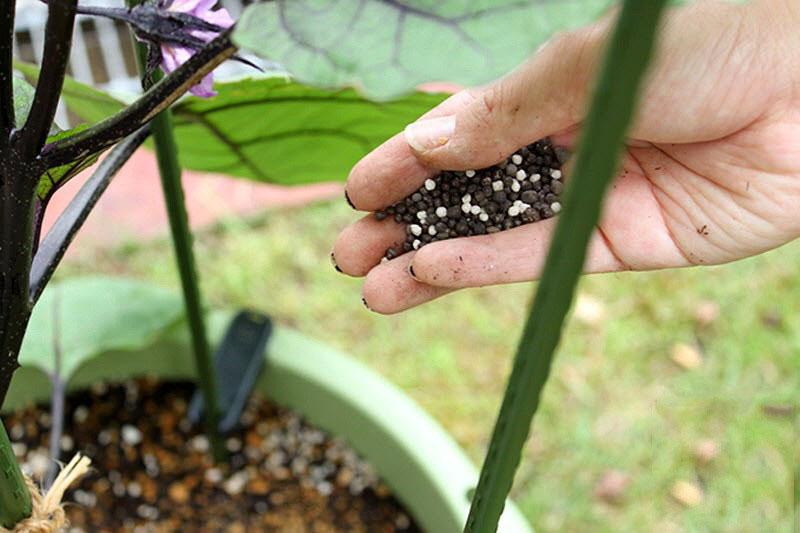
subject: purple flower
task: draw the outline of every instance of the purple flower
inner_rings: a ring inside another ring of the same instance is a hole
[[[186,13],[194,16],[221,27],[228,28],[232,26],[234,22],[227,10],[223,8],[212,11],[211,8],[216,4],[218,0],[174,0],[168,8],[169,11]],[[166,73],[172,72],[189,59],[196,51],[179,45],[161,44],[162,56],[162,67]],[[196,85],[189,90],[196,96],[209,98],[217,94],[213,89],[213,73],[209,73]],[[196,30],[192,32],[194,36],[208,42],[212,40],[218,35],[214,32]]]

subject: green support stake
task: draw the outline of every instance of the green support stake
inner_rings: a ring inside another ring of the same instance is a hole
[[[512,370],[465,528],[470,533],[490,533],[495,531],[514,477],[541,395],[582,268],[590,236],[598,220],[604,192],[616,172],[625,136],[632,117],[641,81],[649,61],[662,12],[667,0],[625,0],[605,56],[604,64],[582,134],[574,170],[540,283],[520,341]]]
[[[5,528],[12,529],[20,521],[30,516],[32,511],[30,494],[19,467],[4,426],[0,421],[0,482],[0,520],[0,525]]]
[[[171,110],[165,109],[151,121],[151,128],[168,215],[173,245],[180,276],[198,377],[206,408],[204,412],[206,431],[210,441],[214,459],[218,462],[226,461],[227,455],[222,438],[219,432],[219,398],[217,377],[214,371],[206,328],[195,258],[193,252],[192,237],[181,179],[181,172],[173,130]],[[144,73],[144,66],[146,62],[146,48],[137,42],[137,56],[140,73]],[[135,0],[128,0],[129,7],[139,3]],[[161,74],[157,72],[156,81]]]

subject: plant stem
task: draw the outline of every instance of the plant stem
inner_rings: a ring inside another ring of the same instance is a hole
[[[494,532],[512,484],[523,446],[528,436],[533,416],[538,407],[542,390],[549,374],[551,364],[584,262],[588,242],[599,216],[604,192],[616,172],[625,135],[632,116],[640,86],[654,43],[660,17],[667,0],[625,0],[605,56],[603,68],[594,92],[592,104],[583,129],[573,175],[566,195],[564,210],[555,232],[541,280],[520,341],[512,370],[465,528],[467,532]]]
[[[15,0],[4,0],[0,6],[0,154],[4,153],[9,144],[10,135],[15,126],[13,87],[13,48],[14,30]]]
[[[173,129],[171,110],[165,109],[152,119],[150,126],[155,146],[161,180],[170,226],[173,245],[182,285],[184,300],[200,387],[203,395],[206,431],[209,437],[214,458],[218,462],[223,462],[228,458],[219,429],[219,420],[220,416],[218,380],[213,365],[202,306],[202,300],[192,243],[192,237],[181,179],[181,171]],[[144,74],[146,59],[146,50],[140,43],[136,43],[140,74]],[[128,6],[134,2],[128,0]]]
[[[80,228],[116,174],[145,140],[149,134],[149,127],[145,126],[121,142],[105,157],[87,182],[83,185],[40,244],[33,259],[30,277],[30,306],[34,306]]]
[[[30,316],[31,309],[28,303],[28,281],[31,264],[33,221],[33,201],[34,193],[32,181],[28,179],[32,169],[20,163],[16,150],[9,150],[9,157],[0,159],[0,216],[0,407],[3,402],[13,375],[18,366],[18,355]],[[17,521],[30,515],[31,509],[30,497],[4,428],[0,422],[0,524],[11,529]]]
[[[61,287],[54,287],[52,311],[53,351],[53,368],[50,378],[52,390],[50,415],[51,419],[51,429],[49,439],[50,465],[43,482],[43,489],[50,489],[59,471],[60,451],[60,442],[63,434],[66,386],[62,373],[61,317]]]
[[[207,74],[235,53],[236,47],[230,42],[229,31],[222,34],[201,50],[196,53],[184,64],[150,88],[135,102],[115,115],[69,138],[45,146],[41,154],[48,169],[70,162],[86,153],[97,153],[115,144],[147,123],[160,112],[166,109]]]
[[[48,16],[45,32],[46,37],[43,54],[43,60],[31,109],[35,111],[30,113],[26,122],[19,133],[19,144],[23,159],[31,160],[36,157],[44,145],[51,128],[56,112],[70,54],[77,0],[61,0],[48,2]]]

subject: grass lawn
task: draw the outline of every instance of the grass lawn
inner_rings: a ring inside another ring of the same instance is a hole
[[[800,241],[776,251],[734,265],[639,274],[625,273],[584,278],[580,285],[581,303],[569,323],[516,480],[513,496],[538,531],[791,531],[793,518],[792,475],[798,458],[800,374]],[[265,311],[284,323],[347,351],[407,391],[449,430],[478,464],[485,450],[532,288],[528,285],[479,289],[456,294],[398,316],[384,318],[361,307],[359,281],[336,273],[327,260],[335,234],[356,216],[342,201],[299,210],[273,211],[254,221],[229,221],[197,236],[197,249],[206,298],[213,307],[251,306]],[[168,241],[142,245],[132,244],[75,258],[59,270],[60,278],[94,271],[131,276],[171,287],[178,286]],[[675,344],[689,344],[688,357],[683,368],[672,359]],[[695,449],[704,439],[711,455],[715,444],[719,453],[709,461],[698,460]],[[684,480],[703,492],[695,495],[674,485]],[[618,470],[628,482],[614,484],[606,474]]]

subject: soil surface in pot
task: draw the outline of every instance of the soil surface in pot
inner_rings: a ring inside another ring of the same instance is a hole
[[[145,379],[112,386],[96,386],[91,390],[66,397],[64,431],[60,441],[62,462],[80,450],[92,459],[93,470],[65,495],[72,531],[102,532],[111,531],[160,532],[222,531],[231,533],[267,531],[305,532],[360,531],[420,531],[372,468],[343,442],[306,423],[299,415],[254,396],[241,416],[241,428],[225,437],[230,456],[230,466],[215,466],[210,459],[208,439],[185,418],[193,386],[187,383],[159,383]],[[49,406],[31,407],[3,417],[24,471],[38,480],[44,477],[51,463],[48,450],[52,422]]]

